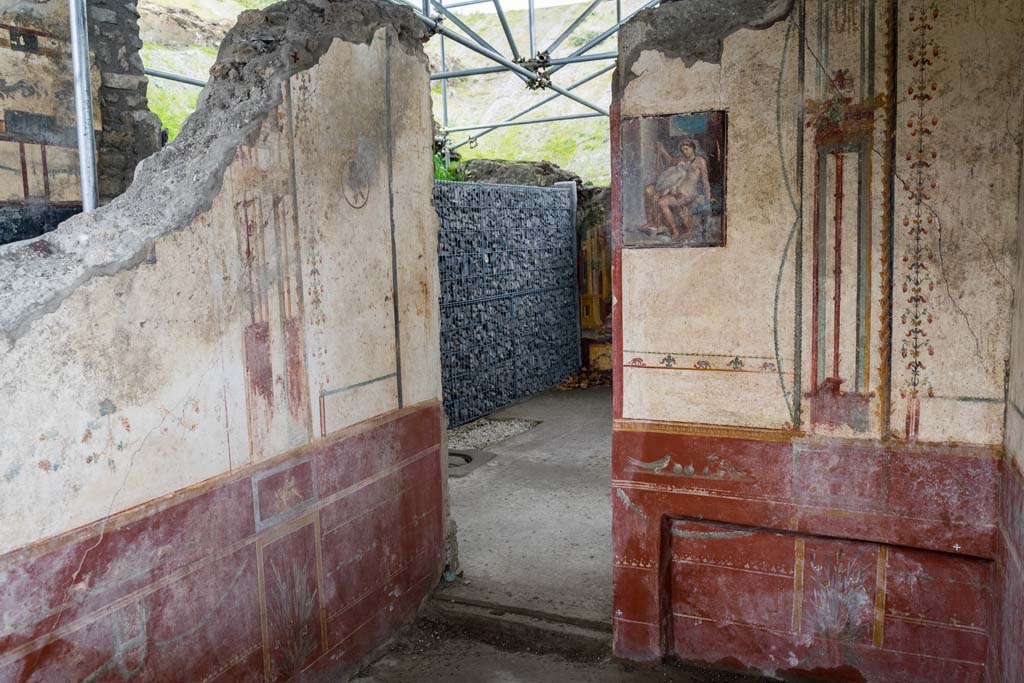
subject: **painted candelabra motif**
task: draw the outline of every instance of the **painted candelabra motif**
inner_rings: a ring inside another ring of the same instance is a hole
[[[913,75],[907,92],[915,104],[908,115],[906,124],[913,142],[905,157],[910,169],[902,184],[909,200],[901,223],[910,238],[909,252],[903,259],[905,270],[901,292],[905,303],[900,319],[906,330],[901,341],[900,353],[908,372],[899,394],[906,400],[905,436],[913,441],[920,431],[920,396],[932,396],[933,390],[926,369],[925,359],[933,355],[935,350],[928,335],[928,328],[935,319],[928,302],[935,286],[930,267],[934,256],[929,236],[937,223],[929,202],[938,182],[933,167],[938,156],[937,148],[932,142],[933,129],[938,125],[938,118],[929,109],[937,87],[932,68],[941,51],[931,35],[934,20],[940,15],[938,5],[934,2],[913,6],[908,17],[913,37],[907,56]]]
[[[871,302],[872,272],[871,263],[873,223],[872,189],[874,172],[872,154],[876,111],[885,102],[880,96],[856,100],[856,82],[847,69],[836,69],[829,77],[828,96],[822,100],[808,102],[808,127],[814,130],[813,295],[811,368],[811,422],[816,425],[849,428],[862,433],[869,428],[869,405],[874,394],[871,390]]]
[[[241,148],[236,155],[236,163],[228,177],[238,185],[245,179],[261,177],[269,188],[258,192],[242,190],[234,198],[233,217],[240,256],[244,259],[243,301],[247,304],[247,321],[242,332],[245,357],[246,396],[252,458],[263,459],[277,447],[271,441],[275,423],[282,423],[288,432],[286,445],[295,446],[306,442],[311,434],[311,422],[305,349],[302,250],[294,199],[294,180],[280,169],[288,168],[292,152],[286,137],[290,129],[286,121],[287,109],[280,106],[275,112],[273,135],[264,133],[254,146]]]
[[[621,126],[623,160],[640,171],[623,177],[624,218],[624,246],[670,246],[693,247],[724,246],[726,230],[726,111],[710,111],[697,113],[623,119]]]

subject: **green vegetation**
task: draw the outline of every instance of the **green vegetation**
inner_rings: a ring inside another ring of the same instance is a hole
[[[180,88],[161,87],[151,80],[147,90],[150,109],[159,117],[164,127],[168,130],[169,140],[173,140],[177,135],[184,121],[196,107],[199,92],[198,88],[183,89],[189,87],[184,85]]]
[[[195,86],[157,78],[150,78],[147,93],[150,109],[156,113],[169,133],[169,139],[176,137],[183,122],[195,109],[200,89]],[[147,67],[185,75],[203,80],[207,78],[209,69],[216,57],[216,49],[206,46],[192,46],[188,48],[174,48],[158,45],[146,44],[142,51],[143,60]]]
[[[465,142],[472,133],[480,136],[473,147],[464,143],[457,152],[465,158],[498,158],[514,160],[549,160],[595,183],[606,184],[610,179],[608,120],[602,117],[494,129],[490,132],[452,133],[453,145]],[[552,95],[551,91],[530,91],[516,75],[506,72],[449,80],[449,125],[455,127],[500,121]],[[205,79],[216,55],[215,49],[198,45],[180,49],[147,43],[142,53],[146,66]],[[199,88],[152,78],[149,87],[150,105],[173,137],[195,106]],[[240,11],[268,6],[274,0],[144,0],[166,6],[184,7],[211,21],[232,20]],[[587,6],[586,2],[537,9],[537,50],[544,50]],[[552,56],[567,56],[615,23],[615,4],[609,1],[600,4]],[[496,14],[466,13],[460,9],[459,17],[500,50],[507,50],[507,42]],[[450,41],[446,43],[446,69],[451,70],[493,65],[485,58]],[[575,94],[603,107],[609,106],[611,71],[573,90]],[[522,117],[527,119],[590,112],[586,107],[561,96]],[[594,62],[568,65],[553,76],[555,81],[565,87],[594,73],[611,62]],[[521,52],[528,46],[528,21],[525,9],[505,12]],[[439,38],[435,37],[425,46],[433,72],[440,70]],[[431,83],[435,119],[442,119],[442,89],[439,80]],[[594,52],[614,51],[616,40],[614,36],[593,48]],[[623,15],[637,8],[643,0],[622,0]]]
[[[444,162],[444,156],[439,153],[434,155],[433,159],[435,180],[450,181],[465,181],[465,173],[457,164],[453,164],[450,168],[446,168]]]

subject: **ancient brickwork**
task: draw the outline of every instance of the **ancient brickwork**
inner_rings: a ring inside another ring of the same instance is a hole
[[[137,162],[160,149],[161,125],[157,116],[149,110],[147,98],[148,79],[143,72],[143,65],[139,51],[143,45],[139,34],[137,0],[92,0],[88,5],[90,24],[90,45],[101,80],[97,105],[101,111],[102,129],[97,136],[98,190],[101,201],[107,201],[121,194],[131,183]]]

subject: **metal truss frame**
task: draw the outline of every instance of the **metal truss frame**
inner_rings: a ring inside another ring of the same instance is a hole
[[[621,0],[592,0],[550,45],[538,50],[536,31],[536,9],[534,0],[528,0],[529,43],[525,54],[513,37],[501,0],[388,0],[397,4],[411,7],[416,15],[440,41],[441,69],[430,76],[431,80],[440,80],[442,84],[441,143],[445,151],[445,164],[450,164],[451,152],[465,145],[475,146],[480,137],[500,128],[530,124],[608,116],[606,109],[574,93],[575,89],[614,68],[617,52],[591,53],[593,49],[618,31],[623,23],[639,12],[659,4],[661,0],[649,0],[626,17],[622,16]],[[468,126],[451,127],[449,123],[449,104],[448,81],[452,79],[509,71],[522,79],[525,87],[532,90],[547,89],[553,91],[552,95],[500,121]],[[577,31],[586,18],[604,1],[615,1],[616,19],[614,24],[564,57],[551,57],[552,53]],[[453,9],[482,4],[492,4],[504,34],[507,52],[488,42],[463,21]],[[494,62],[493,66],[447,71],[446,44],[449,40]],[[612,63],[575,82],[563,87],[553,81],[552,76],[567,65],[592,61],[608,61]],[[559,97],[567,98],[590,110],[582,113],[538,118],[521,118]],[[146,68],[145,73],[150,76],[202,87],[205,81],[164,71]],[[471,133],[453,145],[451,133]]]

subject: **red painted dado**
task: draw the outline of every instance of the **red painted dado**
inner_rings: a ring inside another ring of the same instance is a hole
[[[992,594],[995,622],[989,653],[990,681],[1007,683],[1024,681],[1024,476],[1016,465],[1007,459],[1003,467],[1000,508],[1000,551],[995,567],[995,577]]]
[[[932,446],[823,439],[766,430],[618,420],[613,439],[614,642],[616,655],[639,660],[665,656],[826,680],[915,681],[984,681],[995,612],[992,593],[999,539],[997,494],[1001,467],[997,449],[965,446]]]
[[[198,683],[208,681],[270,681],[309,680],[350,667],[380,643],[401,623],[410,619],[439,576],[443,557],[442,471],[440,465],[441,413],[435,402],[390,413],[345,430],[301,450],[153,502],[35,546],[0,557],[0,679],[2,683],[136,680]]]

